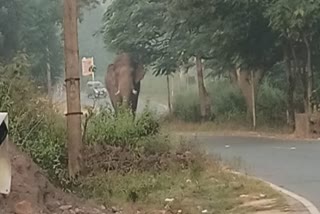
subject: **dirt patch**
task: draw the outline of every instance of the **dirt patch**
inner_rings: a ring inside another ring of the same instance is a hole
[[[45,175],[33,161],[23,153],[14,145],[10,143],[10,152],[12,167],[12,186],[10,195],[6,197],[0,196],[0,214],[42,214],[49,214],[53,213],[60,214],[71,214],[75,213],[92,214],[97,214],[110,213],[103,207],[99,207],[92,203],[85,202],[73,196],[69,195],[54,187],[48,180]]]
[[[176,151],[170,151],[165,144],[163,148],[157,147],[158,152],[153,149],[150,151],[146,148],[136,149],[134,150],[128,147],[121,147],[106,145],[95,145],[97,146],[87,147],[84,153],[84,161],[86,168],[86,173],[95,174],[101,171],[105,172],[109,172],[114,171],[121,174],[126,174],[133,171],[143,173],[143,172],[152,171],[156,172],[170,170],[168,169],[172,168],[174,163],[181,170],[190,168],[193,163],[200,160],[202,154],[195,154],[191,152],[186,148],[181,147]]]

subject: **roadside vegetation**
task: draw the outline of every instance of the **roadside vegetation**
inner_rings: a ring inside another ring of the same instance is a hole
[[[295,127],[295,112],[311,113],[316,111],[319,66],[316,60],[319,56],[319,24],[320,0],[304,2],[296,0],[258,1],[237,0],[195,1],[190,0],[138,1],[125,0],[108,2],[109,8],[97,1],[79,1],[79,21],[85,18],[84,14],[97,6],[103,15],[101,22],[90,21],[100,25],[87,34],[99,34],[100,42],[96,47],[84,43],[82,55],[94,55],[95,48],[102,48],[101,41],[113,52],[105,55],[112,56],[120,50],[134,53],[146,66],[149,76],[142,84],[142,98],[166,104],[171,97],[172,111],[164,118],[159,118],[147,107],[136,119],[124,109],[116,116],[109,108],[88,108],[82,123],[83,148],[81,174],[76,178],[70,179],[67,171],[66,124],[61,109],[52,104],[52,89],[63,76],[63,53],[61,33],[62,15],[61,1],[31,0],[26,4],[20,0],[0,0],[0,63],[0,111],[9,112],[10,139],[40,167],[53,184],[67,192],[111,208],[113,213],[128,212],[139,213],[249,213],[261,209],[285,208],[283,197],[262,183],[233,173],[216,157],[209,156],[192,142],[172,137],[172,131],[200,130],[251,130],[253,118],[257,118],[257,129],[293,131]],[[255,201],[262,199],[274,199],[272,206],[260,208],[244,206],[248,201]],[[98,62],[102,67],[106,60],[101,57]],[[102,78],[104,69],[100,67],[98,77]],[[81,37],[83,43],[90,40]]]
[[[249,179],[244,176],[235,175],[228,171],[218,159],[205,155],[195,144],[184,139],[177,139],[162,131],[159,119],[147,108],[135,121],[129,112],[124,109],[117,117],[108,108],[94,109],[89,109],[87,120],[84,118],[83,124],[87,123],[84,136],[85,148],[83,152],[83,170],[81,176],[71,181],[67,175],[67,155],[65,147],[66,141],[65,125],[64,118],[60,111],[51,106],[43,93],[39,93],[29,77],[21,73],[15,73],[16,69],[10,69],[19,67],[19,71],[28,72],[28,61],[23,62],[19,57],[1,70],[3,77],[0,84],[1,98],[1,111],[8,111],[10,116],[10,134],[12,141],[31,157],[40,166],[51,181],[57,186],[80,197],[93,200],[100,204],[123,212],[160,213],[164,211],[176,213],[197,213],[206,211],[210,213],[246,213],[257,208],[240,206],[248,201],[263,199],[276,199],[271,207],[280,208],[285,208],[285,203],[280,195],[261,182]],[[20,88],[21,83],[26,87]]]

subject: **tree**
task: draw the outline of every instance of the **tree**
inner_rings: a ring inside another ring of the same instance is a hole
[[[247,107],[247,115],[249,119],[253,116],[255,103],[253,101],[255,97],[253,95],[258,91],[259,85],[265,75],[273,66],[277,62],[279,55],[276,45],[276,36],[268,25],[268,19],[264,17],[264,12],[266,8],[266,1],[251,1],[241,0],[236,2],[230,1],[215,1],[215,23],[208,23],[207,28],[215,29],[216,33],[212,33],[212,38],[211,43],[215,48],[212,54],[212,58],[209,62],[215,72],[219,74],[229,71],[232,82],[239,87],[246,101]]]
[[[311,97],[314,86],[313,85],[313,68],[315,68],[315,64],[313,61],[314,57],[319,51],[319,39],[316,38],[319,34],[319,23],[320,1],[317,0],[313,1],[301,1],[295,0],[291,1],[285,0],[277,0],[269,3],[265,15],[269,18],[271,27],[278,35],[279,42],[283,52],[283,60],[286,65],[286,69],[288,84],[288,94],[287,103],[290,117],[290,125],[294,128],[294,114],[295,110],[294,106],[294,94],[296,87],[296,82],[300,79],[303,86],[304,102],[304,111],[309,114],[312,112],[311,103]],[[297,75],[299,78],[295,78]]]
[[[203,118],[208,118],[210,114],[210,104],[204,84],[202,70],[202,59],[203,55],[200,49],[206,45],[199,46],[201,43],[199,38],[194,36],[199,30],[195,22],[191,22],[192,17],[187,18],[186,13],[182,9],[180,15],[175,15],[176,9],[178,9],[177,4],[171,1],[164,1],[160,2],[154,1],[133,1],[128,0],[124,1],[116,1],[112,3],[104,17],[105,24],[103,30],[105,37],[105,43],[117,50],[137,53],[140,60],[152,67],[155,75],[166,75],[176,72],[179,66],[192,57],[196,57],[200,63],[198,67],[199,87],[199,94],[201,99],[202,113]],[[188,10],[195,5],[188,4]],[[193,15],[199,12],[199,8],[197,8]],[[194,42],[189,49],[190,42]],[[172,7],[172,11],[167,9]]]

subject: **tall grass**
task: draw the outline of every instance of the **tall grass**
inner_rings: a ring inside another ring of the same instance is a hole
[[[219,123],[228,122],[233,122],[245,121],[247,117],[247,109],[245,100],[239,88],[232,85],[229,80],[223,79],[219,79],[208,83],[207,84],[207,88],[210,98],[212,111],[215,116],[215,122]],[[284,125],[286,121],[286,109],[285,92],[282,90],[273,86],[269,79],[265,79],[260,86],[257,95],[256,103],[258,124],[265,125]],[[173,106],[173,115],[178,119],[189,122],[200,122],[200,114],[199,97],[196,88],[179,94],[174,97]]]

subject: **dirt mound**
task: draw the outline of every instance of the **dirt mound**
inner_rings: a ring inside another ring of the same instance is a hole
[[[53,213],[58,214],[96,214],[111,213],[103,207],[99,207],[67,194],[56,188],[51,184],[36,164],[26,155],[17,149],[15,145],[10,144],[10,153],[12,164],[12,186],[10,195],[6,197],[0,195],[0,214],[49,214]]]

